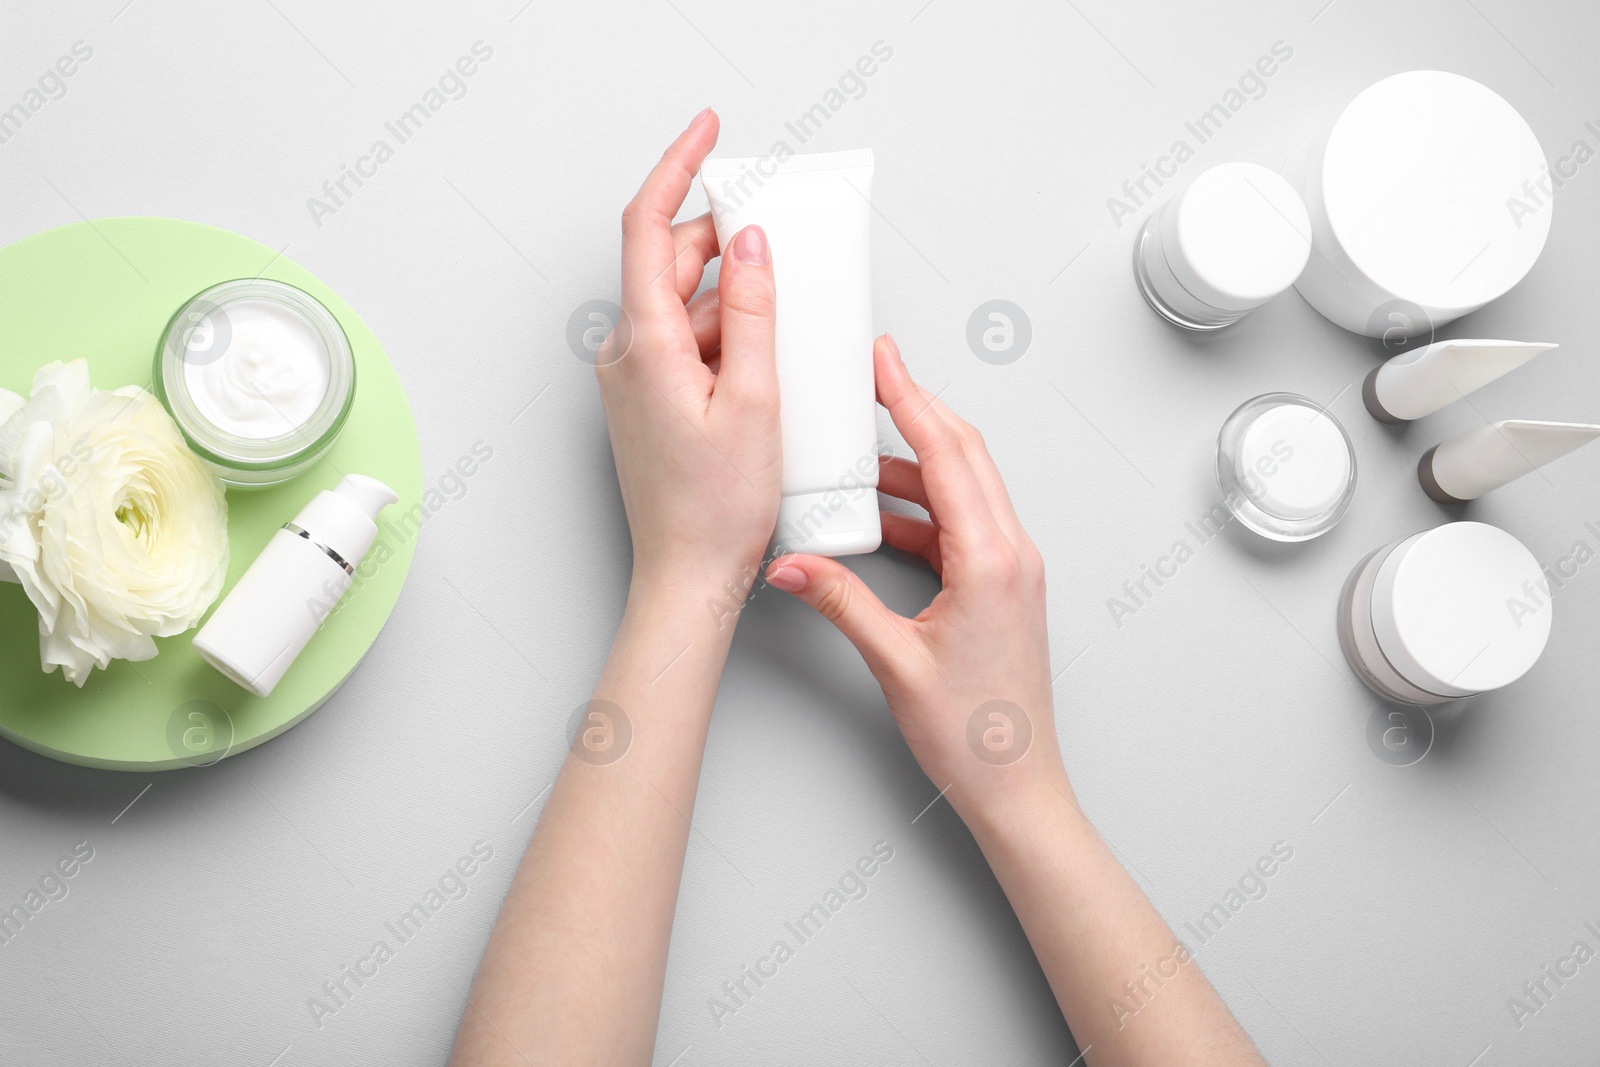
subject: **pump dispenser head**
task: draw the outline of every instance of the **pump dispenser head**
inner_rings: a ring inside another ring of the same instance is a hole
[[[375,522],[382,509],[390,504],[397,502],[398,498],[394,491],[382,482],[364,475],[352,474],[344,477],[334,490],[335,495],[348,501]]]
[[[285,529],[304,531],[299,534],[329,549],[352,567],[359,562],[371,545],[376,533],[376,519],[382,508],[397,501],[397,496],[388,486],[367,476],[353,474],[344,476],[333,490],[317,494]]]
[[[386,484],[362,475],[345,475],[333,490],[320,491],[290,522],[277,532],[193,640],[195,651],[231,680],[258,696],[267,697],[351,584],[356,569],[377,536],[376,519],[383,508],[398,501],[397,495]]]

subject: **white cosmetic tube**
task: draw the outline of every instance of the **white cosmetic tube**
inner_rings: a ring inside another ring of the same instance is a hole
[[[871,305],[870,200],[874,161],[870,149],[834,153],[705,160],[699,175],[711,205],[718,242],[723,249],[742,228],[759,224],[769,240],[776,288],[776,358],[781,407],[782,495],[774,544],[778,551],[837,556],[873,552],[882,541],[877,498],[878,469]]]
[[[1440,503],[1453,504],[1474,499],[1511,482],[1600,437],[1600,425],[1514,420],[1502,420],[1444,441],[1424,454],[1418,466],[1419,480],[1429,496]]]
[[[1554,344],[1482,339],[1460,339],[1436,342],[1399,354],[1367,375],[1363,388],[1363,399],[1370,413],[1381,421],[1392,424],[1419,419],[1433,413],[1530,361],[1541,352],[1558,347]]]

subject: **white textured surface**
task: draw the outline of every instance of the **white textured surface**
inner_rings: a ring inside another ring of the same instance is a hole
[[[0,1062],[7,1064],[418,1064],[442,1062],[489,924],[563,749],[565,721],[596,675],[625,592],[627,540],[591,373],[565,346],[567,316],[588,299],[616,299],[619,210],[669,137],[708,102],[724,116],[724,153],[763,153],[879,39],[894,53],[805,147],[875,149],[875,310],[923,379],[983,429],[1049,565],[1059,724],[1079,796],[1180,935],[1281,840],[1294,855],[1197,956],[1273,1064],[1592,1064],[1600,962],[1587,964],[1518,1029],[1505,1002],[1600,925],[1596,690],[1600,563],[1571,561],[1577,541],[1600,548],[1600,477],[1593,457],[1577,453],[1471,507],[1568,572],[1546,658],[1513,688],[1440,713],[1428,758],[1406,769],[1380,762],[1364,740],[1376,703],[1341,664],[1332,621],[1340,582],[1366,551],[1446,518],[1417,488],[1413,465],[1426,446],[1492,418],[1594,419],[1599,164],[1584,164],[1563,188],[1549,245],[1527,282],[1450,333],[1563,341],[1563,348],[1417,425],[1391,430],[1362,413],[1358,385],[1376,357],[1289,293],[1218,336],[1181,337],[1148,311],[1130,278],[1130,244],[1147,207],[1116,225],[1106,200],[1186,138],[1180,178],[1231,158],[1278,166],[1312,123],[1382,76],[1412,67],[1455,70],[1488,84],[1521,109],[1556,162],[1580,139],[1600,149],[1595,9],[1576,2],[1314,0],[1206,5],[895,3],[756,6],[731,3],[396,5],[101,0],[12,11],[0,40],[0,105],[8,105],[78,39],[95,54],[0,152],[0,241],[89,216],[165,213],[240,230],[310,267],[364,315],[397,365],[418,417],[427,482],[457,494],[425,527],[409,586],[371,657],[334,701],[283,738],[212,769],[143,777],[79,770],[0,746],[0,907],[10,907],[80,840],[96,855],[0,954]],[[917,769],[847,643],[799,605],[765,591],[746,610],[713,726],[673,944],[656,1064],[1068,1064],[1076,1054],[1023,937],[969,837],[942,802]],[[1234,527],[1203,543],[1191,529],[1215,502],[1213,442],[1221,422],[1244,398],[1274,389],[1329,401],[1355,440],[1362,487],[1342,525],[1307,545],[1269,545]],[[896,857],[747,1007],[717,1030],[705,1002],[879,839]],[[452,901],[318,1030],[306,1002],[482,838],[495,853]],[[320,228],[305,204],[480,39],[494,56]],[[1009,366],[976,359],[964,339],[972,310],[999,297],[1027,310],[1032,347]],[[1186,129],[1280,39],[1294,54],[1203,145]],[[933,593],[932,577],[883,554],[855,562],[892,604],[913,611]],[[1107,602],[1185,539],[1194,553],[1147,599],[1113,619]],[[481,438],[494,458],[460,483],[450,468]]]

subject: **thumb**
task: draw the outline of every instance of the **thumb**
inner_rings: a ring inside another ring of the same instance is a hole
[[[746,226],[729,241],[719,279],[721,364],[718,379],[719,391],[726,389],[738,400],[762,403],[776,402],[778,385],[775,364],[775,289],[770,250],[764,231],[758,226]]]
[[[768,584],[792,594],[812,607],[831,622],[857,649],[873,673],[881,679],[899,653],[899,646],[910,638],[902,628],[907,621],[890,611],[856,574],[833,559],[809,555],[788,555],[774,560],[766,575]]]

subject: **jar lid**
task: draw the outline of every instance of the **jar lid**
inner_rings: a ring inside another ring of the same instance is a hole
[[[1524,183],[1538,183],[1547,171],[1544,154],[1530,126],[1504,98],[1475,81],[1452,73],[1424,70],[1391,75],[1364,90],[1340,114],[1326,142],[1321,169],[1321,196],[1334,235],[1354,266],[1385,291],[1427,308],[1474,309],[1506,292],[1530,270],[1542,250],[1551,224],[1552,202],[1530,200]],[[1507,198],[1526,199],[1527,213],[1511,211]]]
[[[1290,183],[1274,171],[1253,163],[1235,162],[1214,166],[1198,176],[1163,215],[1163,240],[1170,269],[1181,285],[1201,302],[1224,311],[1245,311],[1255,308],[1292,286],[1304,268],[1311,249],[1311,223],[1305,205]]]
[[[1411,537],[1388,555],[1379,571],[1372,593],[1372,624],[1381,649],[1395,669],[1416,687],[1445,696],[1462,697],[1497,689],[1516,681],[1536,663],[1548,640],[1553,612],[1542,568],[1531,552],[1511,534],[1485,523],[1453,522]]]

